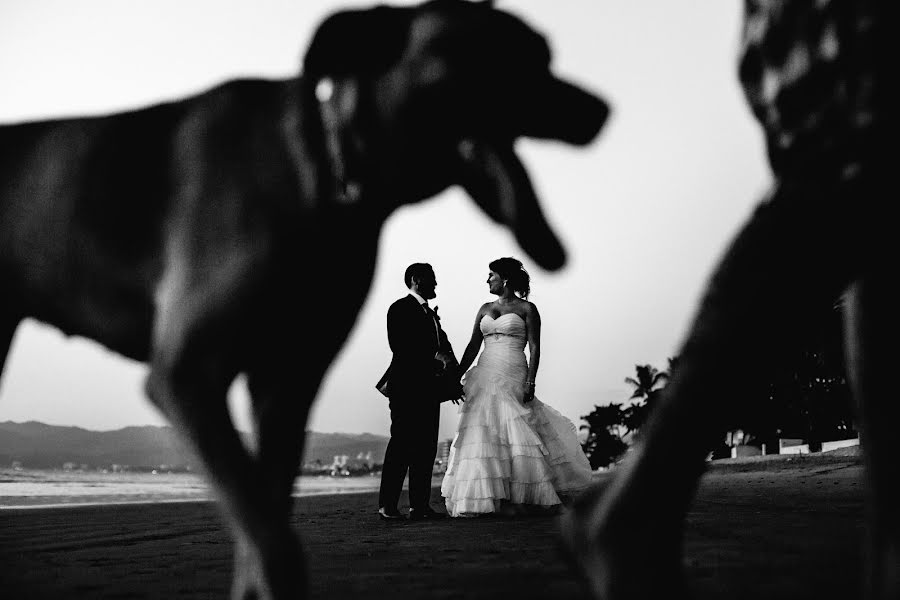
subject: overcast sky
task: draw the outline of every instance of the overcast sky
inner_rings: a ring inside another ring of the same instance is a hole
[[[556,72],[607,98],[614,112],[599,140],[585,150],[530,140],[517,145],[550,219],[571,253],[569,265],[560,273],[541,272],[525,257],[505,230],[489,222],[463,193],[456,189],[394,214],[383,229],[375,282],[353,332],[323,386],[309,424],[312,430],[389,433],[388,403],[373,388],[390,359],[384,317],[390,302],[405,294],[403,271],[410,262],[429,261],[436,270],[442,323],[459,355],[466,345],[478,306],[491,298],[486,289],[487,262],[504,255],[522,258],[533,276],[532,297],[543,317],[542,357],[536,394],[579,424],[594,405],[627,399],[631,390],[623,381],[639,363],[664,367],[677,350],[707,276],[731,235],[757,202],[769,181],[762,137],[751,118],[736,79],[741,0],[678,2],[667,0],[507,0],[497,4],[517,14],[550,38]],[[0,123],[112,112],[193,94],[234,76],[289,77],[297,72],[301,55],[318,21],[337,8],[368,3],[315,0],[190,0],[3,0],[0,4]],[[67,339],[56,330],[27,320],[17,332],[0,387],[0,422],[33,420],[100,430],[165,422],[140,392],[146,369],[83,339]],[[247,428],[245,391],[239,381],[230,398],[238,424]],[[451,437],[458,419],[449,402],[442,408],[441,437]],[[333,293],[310,280],[310,293]]]

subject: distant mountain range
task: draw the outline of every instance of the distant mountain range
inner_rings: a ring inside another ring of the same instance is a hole
[[[142,426],[128,427],[112,431],[93,431],[75,427],[55,426],[33,421],[22,423],[0,422],[0,468],[10,467],[15,461],[25,468],[61,468],[67,463],[78,466],[85,465],[90,469],[107,468],[114,464],[137,468],[154,468],[164,465],[175,468],[196,467],[198,463],[169,426]],[[388,438],[368,433],[358,434],[308,432],[304,457],[306,464],[317,461],[330,465],[336,455],[346,455],[351,459],[371,453],[371,462],[382,463]]]

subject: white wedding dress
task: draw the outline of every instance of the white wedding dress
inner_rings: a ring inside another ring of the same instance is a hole
[[[480,322],[485,346],[476,366],[466,373],[464,382],[465,402],[460,405],[458,430],[451,446],[448,466],[441,488],[449,515],[454,517],[473,516],[500,511],[505,504],[551,507],[561,503],[560,496],[570,495],[587,487],[591,480],[591,467],[577,439],[575,425],[560,413],[536,398],[527,404],[522,401],[528,366],[524,350],[526,343],[526,324],[516,313],[508,313],[494,319],[487,315]]]

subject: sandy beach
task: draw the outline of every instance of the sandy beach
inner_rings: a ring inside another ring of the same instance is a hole
[[[859,592],[863,513],[862,465],[859,457],[816,455],[718,462],[706,475],[689,516],[685,562],[697,598],[761,598],[772,599],[855,598]],[[513,519],[488,518],[409,523],[383,523],[376,518],[376,494],[366,493],[298,498],[293,523],[304,536],[311,568],[311,598],[503,598],[584,598],[583,590],[559,553],[555,517],[537,517]],[[0,511],[0,588],[4,598],[227,598],[231,566],[231,542],[210,502],[191,502]]]

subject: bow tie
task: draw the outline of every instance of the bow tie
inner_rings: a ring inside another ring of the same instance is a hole
[[[433,308],[427,305],[428,304],[424,304],[422,305],[426,312],[428,313],[435,318],[435,319],[440,320],[440,318],[437,312],[438,310],[438,306],[433,307]]]

